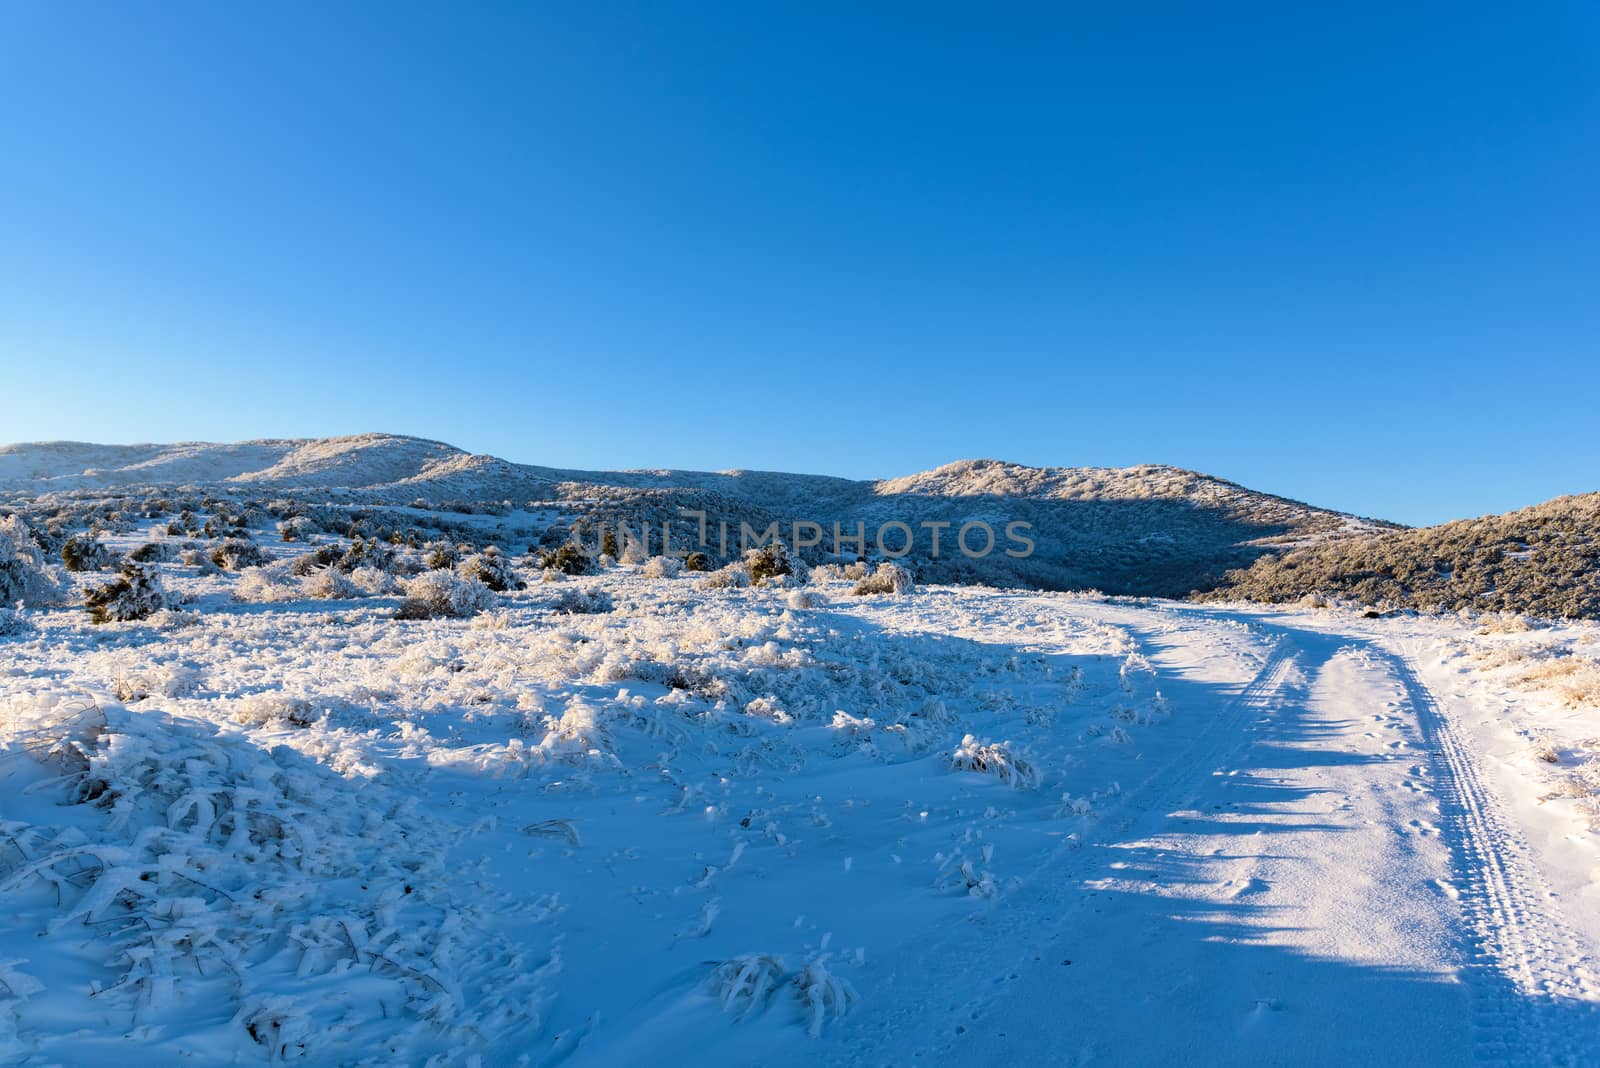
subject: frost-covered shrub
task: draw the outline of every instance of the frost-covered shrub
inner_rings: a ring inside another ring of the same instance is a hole
[[[717,964],[713,971],[710,982],[717,995],[723,1011],[732,1013],[737,1019],[743,1019],[761,1011],[783,980],[785,970],[782,958],[767,954],[747,954]]]
[[[277,523],[277,528],[282,541],[288,543],[304,541],[310,534],[313,528],[311,522],[304,517],[294,517]]]
[[[472,579],[464,579],[449,571],[434,570],[405,581],[403,587],[406,598],[397,611],[396,618],[404,619],[453,618],[468,618],[493,605],[496,599],[493,592],[482,583]]]
[[[307,728],[320,717],[309,700],[276,693],[248,695],[238,701],[231,716],[234,721],[248,727],[284,727]]]
[[[688,553],[684,560],[684,570],[690,572],[709,572],[713,570],[709,556],[705,552],[696,551]]]
[[[165,607],[167,602],[158,570],[155,566],[129,560],[122,564],[119,578],[107,584],[89,588],[85,594],[85,606],[93,622],[102,623],[142,619]]]
[[[344,554],[335,546],[324,545],[314,551],[295,558],[290,566],[291,573],[296,576],[307,577],[322,569],[336,565]]]
[[[183,697],[194,693],[199,684],[198,676],[194,670],[181,665],[164,665],[145,672],[135,672],[119,674],[113,683],[113,694],[120,702],[133,703],[155,695],[170,697]]]
[[[819,602],[818,595],[806,590],[798,589],[789,592],[786,598],[786,605],[792,610],[802,610],[814,608]]]
[[[0,638],[19,636],[31,632],[33,628],[31,622],[18,610],[8,607],[0,607]]]
[[[198,549],[184,549],[179,552],[179,562],[187,566],[193,566],[198,568],[202,574],[214,573],[220,570],[212,561],[209,555]]]
[[[604,591],[598,590],[587,591],[579,589],[570,588],[564,590],[550,602],[549,606],[552,611],[562,614],[597,614],[611,611],[614,605],[611,596]]]
[[[282,562],[266,566],[244,569],[231,594],[235,600],[248,603],[269,603],[299,599],[303,595],[300,586],[294,580],[291,567]]]
[[[351,584],[362,593],[371,596],[380,596],[392,593],[397,589],[397,583],[390,573],[374,567],[359,567],[350,572],[348,579]]]
[[[303,589],[306,596],[317,599],[350,599],[361,596],[362,592],[351,580],[335,568],[324,568],[303,579]],[[376,569],[365,568],[369,571]]]
[[[838,581],[842,580],[857,581],[868,577],[868,566],[860,560],[847,565],[836,563],[824,563],[812,568],[809,577],[809,581],[818,582]]]
[[[0,606],[22,602],[31,604],[52,603],[60,596],[63,586],[58,576],[47,569],[42,552],[36,546],[25,523],[18,516],[0,517]]]
[[[648,559],[641,568],[641,573],[648,578],[661,579],[677,577],[683,570],[683,562],[677,558],[665,556],[656,556]]]
[[[581,546],[574,543],[567,543],[552,552],[541,553],[539,564],[542,569],[554,569],[568,575],[581,575],[592,574],[598,568]]]
[[[907,595],[915,589],[912,575],[904,568],[892,562],[884,562],[879,564],[872,574],[859,580],[853,590],[856,596],[880,594]]]
[[[364,538],[357,535],[337,561],[335,566],[342,572],[348,573],[359,567],[369,566],[387,570],[392,564],[395,556],[394,549],[375,538]]]
[[[70,537],[63,543],[60,553],[63,564],[69,572],[99,571],[109,566],[114,562],[114,554],[91,532]]]
[[[479,553],[468,556],[456,566],[455,572],[460,578],[477,580],[493,591],[500,592],[522,588],[524,584],[517,575],[511,560],[497,546],[489,546]]]
[[[775,541],[768,545],[748,550],[744,561],[752,585],[759,586],[781,576],[790,576],[796,572],[784,542]]]
[[[972,734],[967,734],[951,756],[951,767],[956,770],[970,771],[993,775],[1002,782],[1016,789],[1030,789],[1038,785],[1038,773],[1030,763],[1010,750],[1009,742],[979,743]]]
[[[706,575],[700,582],[701,589],[743,588],[751,585],[750,573],[747,567],[741,564],[730,564]]]
[[[807,1015],[807,1034],[813,1038],[819,1038],[827,1019],[843,1017],[858,999],[855,989],[848,981],[832,973],[827,966],[828,954],[823,954],[807,964],[794,979],[798,997]]]
[[[828,966],[828,954],[824,953],[810,961],[796,974],[789,977],[782,957],[769,954],[748,954],[716,963],[709,982],[724,1011],[741,1020],[759,1013],[770,1001],[774,993],[785,984],[791,987],[806,1016],[808,1036],[819,1038],[828,1019],[843,1017],[858,999],[858,994],[850,983],[832,972]]]
[[[171,549],[164,542],[152,541],[140,546],[129,553],[129,559],[143,563],[155,563],[164,562],[171,559]]]
[[[460,547],[448,541],[429,541],[425,547],[424,564],[430,570],[453,569],[466,553],[462,551],[467,547]]]
[[[226,570],[239,571],[249,567],[258,567],[271,562],[272,557],[251,541],[242,538],[230,537],[225,539],[211,551],[210,558],[215,565]]]

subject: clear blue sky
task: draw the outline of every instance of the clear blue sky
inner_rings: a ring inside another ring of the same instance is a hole
[[[1421,524],[1600,488],[1600,12],[1594,3],[933,5],[721,4],[66,3],[10,0],[0,18],[0,441],[233,439],[395,430],[528,462],[573,466],[751,467],[887,477],[974,455],[1054,465],[1170,462],[1329,506]]]

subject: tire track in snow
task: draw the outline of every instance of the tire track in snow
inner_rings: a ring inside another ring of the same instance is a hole
[[[1097,832],[1074,849],[1064,848],[1046,859],[1026,877],[1026,890],[1012,891],[999,909],[978,916],[955,938],[927,943],[905,969],[908,974],[960,976],[959,984],[933,984],[920,991],[920,997],[944,998],[946,990],[957,990],[960,1003],[949,1006],[952,1022],[989,1017],[997,1001],[1015,995],[1006,985],[1030,967],[1036,946],[1055,944],[1061,932],[1078,922],[1092,899],[1082,891],[1085,869],[1100,863],[1089,847],[1154,832],[1173,811],[1207,788],[1228,754],[1253,743],[1248,723],[1268,706],[1301,653],[1285,632],[1275,628],[1262,634],[1273,642],[1257,674],[1207,721],[1193,740],[1140,781],[1115,810],[1105,813]],[[857,1017],[850,1028],[839,1031],[855,1064],[949,1063],[961,1044],[960,1033],[917,1034],[916,1024],[926,1021],[928,1005],[922,999],[881,1005],[872,1017]],[[1151,651],[1151,635],[1132,627],[1143,652]],[[1008,958],[996,957],[995,946],[1014,947]]]
[[[1594,1009],[1600,986],[1581,942],[1558,917],[1550,891],[1502,812],[1497,798],[1484,784],[1474,759],[1406,656],[1386,654],[1413,707],[1433,766],[1433,787],[1439,802],[1472,952],[1463,974],[1472,991],[1474,1041],[1480,1060],[1564,1064],[1592,1063],[1600,1046],[1600,1013]],[[1583,1031],[1561,1016],[1586,1012],[1592,1017]]]

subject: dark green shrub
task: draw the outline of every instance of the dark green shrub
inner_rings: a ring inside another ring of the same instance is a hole
[[[749,550],[746,554],[745,562],[752,585],[759,585],[776,577],[792,575],[794,571],[786,546],[780,541],[775,541],[769,545]]]
[[[584,575],[594,573],[595,563],[581,547],[574,543],[567,543],[554,551],[542,554],[540,560],[540,568],[554,568],[568,575]]]
[[[142,563],[155,563],[165,561],[171,557],[167,546],[159,542],[148,542],[129,553],[129,558],[134,561]]]
[[[695,551],[689,553],[684,560],[684,567],[687,572],[708,572],[712,570],[710,558],[705,552]]]
[[[88,589],[85,595],[85,607],[94,623],[102,623],[143,619],[166,606],[166,596],[161,584],[158,570],[155,566],[129,560],[123,563],[119,578],[110,583]]]
[[[434,541],[427,544],[427,550],[424,561],[428,569],[435,570],[454,568],[460,561],[463,555],[462,547],[447,541]]]
[[[290,566],[291,574],[300,577],[305,577],[325,568],[333,566],[340,560],[342,553],[337,546],[325,545],[312,552],[296,558]]]
[[[271,561],[272,557],[252,542],[241,538],[230,537],[224,540],[210,552],[210,558],[216,566],[229,570],[237,571],[248,567],[261,566]]]
[[[69,572],[99,571],[113,563],[113,554],[92,532],[68,538],[63,544],[60,551],[61,559]]]
[[[496,546],[488,546],[482,553],[474,554],[461,561],[455,569],[457,576],[466,579],[475,579],[487,586],[491,591],[500,592],[523,588],[524,584],[517,576],[511,560]]]
[[[394,560],[394,551],[390,546],[375,538],[364,538],[358,535],[336,563],[338,570],[348,573],[359,567],[375,567],[381,570],[389,570]]]

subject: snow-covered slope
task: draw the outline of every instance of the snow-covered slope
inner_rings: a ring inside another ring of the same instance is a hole
[[[508,593],[476,620],[400,621],[390,595],[311,600],[312,581],[280,602],[238,600],[251,578],[171,562],[160,566],[183,608],[146,621],[93,626],[78,608],[33,610],[0,652],[0,1060],[17,1066],[302,1063],[322,1065],[943,1064],[1587,1064],[1598,1032],[1600,893],[1591,694],[1572,662],[1600,678],[1595,627],[1402,619],[955,588],[864,598],[832,579],[795,589],[721,589],[628,567]],[[562,614],[573,592],[599,611]]]
[[[15,498],[190,486],[233,496],[325,498],[329,494],[376,504],[464,502],[571,504],[600,522],[658,523],[688,509],[708,513],[710,522],[764,529],[772,521],[788,532],[796,521],[849,531],[862,523],[870,537],[884,524],[903,524],[926,537],[926,524],[954,531],[975,520],[1001,530],[1010,522],[1024,523],[1033,533],[1037,552],[1023,560],[997,552],[980,562],[952,552],[948,538],[942,560],[923,541],[912,556],[926,579],[1067,588],[1095,587],[1122,593],[1182,595],[1282,547],[1384,526],[1159,464],[1124,468],[1032,468],[990,460],[964,461],[906,477],[877,481],[758,471],[703,472],[662,470],[599,472],[532,466],[466,452],[438,442],[384,433],[325,439],[112,447],[73,443],[18,445],[0,449],[0,492]]]

